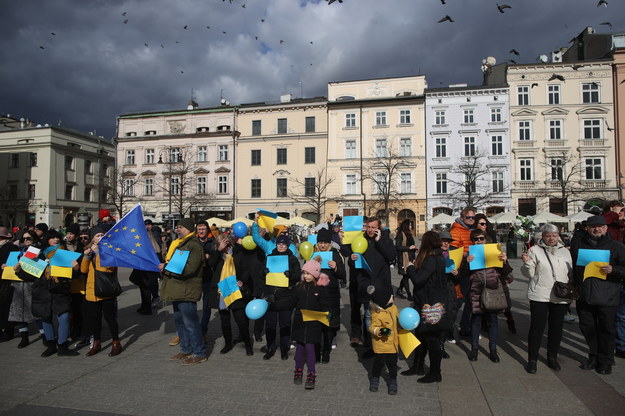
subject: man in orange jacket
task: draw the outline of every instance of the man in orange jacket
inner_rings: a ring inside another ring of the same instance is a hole
[[[459,248],[463,247],[465,255],[468,253],[469,247],[472,243],[470,237],[471,229],[474,229],[475,219],[475,208],[471,207],[466,207],[461,211],[460,218],[457,218],[452,225],[450,232],[453,239],[451,245],[454,247]]]

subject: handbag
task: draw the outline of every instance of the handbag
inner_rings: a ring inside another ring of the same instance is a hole
[[[496,289],[491,289],[486,286],[486,278],[484,278],[484,284],[482,292],[480,296],[480,305],[483,310],[490,311],[494,311],[503,310],[508,308],[508,302],[504,291],[503,286],[499,278],[497,280],[498,284]]]
[[[450,307],[453,303],[455,293],[452,288],[447,282],[443,257],[439,255],[434,257],[436,264],[435,272],[428,280],[421,293],[425,302],[421,308],[420,312],[421,318],[418,328],[418,332],[434,332],[448,330],[453,324]]]
[[[107,272],[95,270],[94,295],[100,298],[106,298],[117,297],[122,293],[122,289],[120,284],[118,280],[117,272]]]
[[[569,281],[570,282],[563,282],[557,281],[556,277],[555,270],[546,249],[542,247],[549,262],[554,280],[553,291],[555,296],[559,298],[575,300],[579,299],[579,293],[577,287]]]

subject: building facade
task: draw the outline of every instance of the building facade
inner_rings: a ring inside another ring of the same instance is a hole
[[[461,84],[445,88],[429,89],[425,91],[427,141],[426,146],[427,174],[427,220],[441,213],[457,216],[464,207],[472,206],[490,216],[499,212],[509,211],[511,207],[511,187],[508,86],[471,87]]]

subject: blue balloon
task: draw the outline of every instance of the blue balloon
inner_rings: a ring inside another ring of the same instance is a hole
[[[250,319],[255,320],[262,318],[268,309],[269,303],[263,299],[254,299],[248,303],[245,309],[246,316]]]
[[[407,330],[412,330],[416,328],[419,324],[420,320],[420,315],[415,309],[410,307],[406,307],[400,312],[399,317],[399,322],[402,327]]]
[[[242,238],[246,236],[248,231],[248,229],[245,223],[241,222],[238,222],[234,224],[232,228],[234,236],[238,238]]]

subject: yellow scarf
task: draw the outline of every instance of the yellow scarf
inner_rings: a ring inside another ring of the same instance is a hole
[[[176,248],[185,241],[190,238],[195,236],[195,232],[192,232],[185,236],[185,237],[174,240],[171,244],[167,253],[165,261],[168,262],[171,258],[175,252]]]
[[[233,260],[233,256],[230,254],[226,254],[220,276],[220,281],[221,281],[233,275],[236,275],[234,262]]]

